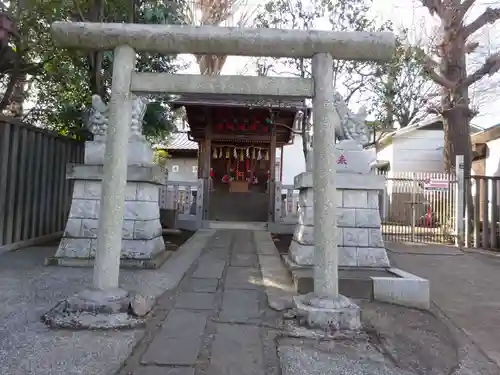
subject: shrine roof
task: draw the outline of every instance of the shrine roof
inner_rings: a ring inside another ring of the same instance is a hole
[[[198,150],[198,143],[189,139],[187,132],[179,132],[177,133],[173,133],[167,138],[168,139],[155,147],[166,149],[168,151],[193,151]]]
[[[284,110],[296,111],[303,110],[308,108],[304,100],[290,97],[281,97],[277,98],[248,95],[209,94],[188,94],[178,96],[171,101],[171,104],[176,108],[188,105],[195,106],[222,107],[238,107],[261,108],[281,109]]]

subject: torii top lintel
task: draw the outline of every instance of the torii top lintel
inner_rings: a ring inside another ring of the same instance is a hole
[[[187,53],[197,54],[284,57],[304,57],[309,58],[318,53],[330,53],[333,58],[345,60],[386,61],[392,58],[395,47],[395,36],[388,32],[341,32],[310,30],[294,30],[259,28],[233,28],[213,26],[191,26],[135,24],[123,23],[54,22],[51,27],[53,38],[56,44],[62,47],[101,50],[111,50],[120,45],[128,45],[136,50],[169,54]]]

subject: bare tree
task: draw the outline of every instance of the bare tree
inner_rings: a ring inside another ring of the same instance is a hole
[[[426,52],[423,46],[411,44],[408,38],[408,30],[401,30],[397,43],[396,53],[391,61],[381,65],[377,70],[376,75],[368,79],[366,86],[372,94],[372,108],[371,113],[375,115],[378,124],[384,128],[404,127],[417,123],[429,115],[428,108],[438,93],[438,88],[426,72],[424,66]]]
[[[469,88],[484,77],[498,72],[500,68],[500,52],[493,53],[472,73],[468,74],[466,60],[467,55],[477,49],[479,43],[472,40],[472,36],[489,23],[494,24],[500,17],[500,8],[488,8],[479,16],[470,22],[466,22],[465,18],[471,8],[477,1],[473,0],[420,0],[430,13],[438,17],[440,23],[441,39],[435,47],[434,56],[427,57],[426,66],[427,70],[431,77],[441,88],[441,102],[434,110],[443,117],[445,143],[444,152],[445,168],[450,171],[455,163],[455,155],[464,155],[464,166],[466,175],[470,174],[471,156],[470,131],[470,121],[477,114],[471,107],[469,96]]]
[[[191,0],[188,4],[187,11],[185,15],[185,19],[186,23],[194,25],[202,25],[233,26],[242,27],[247,24],[252,14],[248,6],[247,0]],[[227,56],[204,55],[197,55],[196,58],[201,74],[206,75],[220,75],[223,67],[227,59]]]
[[[302,0],[268,0],[259,10],[255,18],[255,26],[265,28],[292,29],[300,29],[305,30],[315,28],[319,19],[327,22],[333,31],[377,31],[383,29],[387,29],[389,25],[377,26],[369,14],[370,6],[373,0],[342,0],[336,1],[320,0],[312,3]],[[340,91],[346,92],[344,99],[348,104],[353,96],[365,90],[367,78],[375,73],[377,65],[369,62],[334,60],[333,64],[334,82],[334,87]],[[257,70],[258,75],[291,75],[304,78],[311,77],[311,60],[302,58],[275,59],[271,58],[260,58],[256,60]],[[310,120],[303,115],[301,128],[304,157],[307,159]]]

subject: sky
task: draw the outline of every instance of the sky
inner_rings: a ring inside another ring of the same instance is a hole
[[[397,26],[404,27],[412,30],[410,37],[413,41],[418,41],[422,43],[429,43],[428,40],[434,36],[437,28],[437,19],[431,17],[427,9],[423,7],[418,0],[374,0],[371,11],[373,16],[381,23],[390,20]],[[470,93],[473,104],[479,107],[480,114],[473,119],[473,123],[482,127],[488,127],[500,123],[500,89],[495,89],[500,86],[500,72],[496,77],[483,79],[476,87],[471,88]],[[500,21],[495,25],[486,27],[483,32],[478,34],[475,38],[481,45],[477,54],[469,59],[469,67],[471,71],[478,66],[491,51],[500,51]],[[240,74],[253,75],[256,69],[252,58],[231,56],[227,60],[222,72],[223,75],[236,75]],[[487,5],[492,5],[492,0],[479,0],[468,15],[469,19],[473,19],[485,9]],[[190,67],[184,72],[195,74],[199,73],[193,57],[188,55],[182,55],[183,60],[191,62]],[[314,28],[329,30],[329,23],[325,20],[319,20]],[[248,7],[256,7],[261,3],[257,0],[249,0]],[[352,105],[354,112],[363,104],[359,102]]]

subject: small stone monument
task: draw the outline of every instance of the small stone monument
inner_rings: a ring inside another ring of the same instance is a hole
[[[121,266],[148,268],[156,268],[166,260],[169,253],[165,252],[165,248],[159,216],[159,186],[164,184],[165,178],[161,168],[153,163],[152,148],[142,134],[142,122],[147,105],[141,98],[135,97],[133,103],[130,136],[128,144],[127,157],[128,166],[122,239]],[[85,142],[85,161],[84,165],[74,164],[68,166],[67,178],[74,180],[72,203],[64,234],[54,258],[47,259],[48,264],[75,266],[91,265],[95,258],[101,194],[101,182],[103,175],[103,165],[106,149],[106,140],[108,124],[108,108],[97,94],[92,99],[92,110],[89,120],[89,129],[94,135],[94,140]]]

